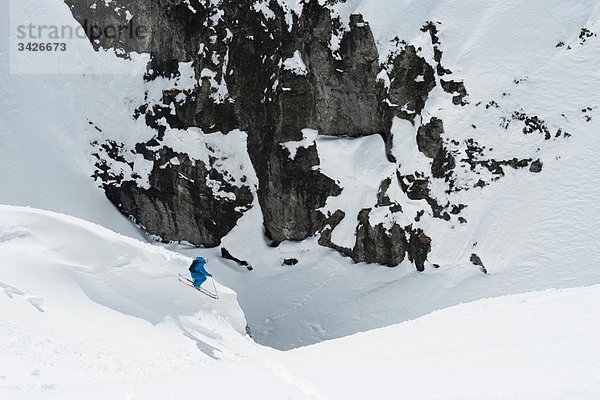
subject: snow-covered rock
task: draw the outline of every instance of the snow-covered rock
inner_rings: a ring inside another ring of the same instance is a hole
[[[54,210],[81,217],[142,240],[144,236],[106,200],[91,178],[103,161],[89,157],[111,141],[116,143],[115,160],[108,160],[109,180],[118,176],[144,190],[151,190],[151,171],[173,185],[156,185],[169,200],[187,199],[186,192],[199,193],[209,201],[188,205],[198,213],[200,224],[208,226],[217,209],[228,216],[213,234],[235,257],[250,262],[252,271],[221,259],[215,263],[217,279],[236,290],[257,341],[281,348],[300,346],[418,317],[437,309],[480,298],[548,288],[598,284],[596,244],[600,241],[596,158],[599,152],[597,106],[598,4],[595,0],[507,2],[494,1],[484,6],[476,2],[371,0],[297,2],[269,2],[276,19],[264,8],[239,14],[244,36],[224,23],[229,16],[220,6],[231,2],[169,1],[185,19],[170,36],[159,34],[173,22],[167,14],[157,20],[154,50],[171,48],[156,59],[130,50],[128,60],[83,39],[58,56],[17,54],[14,28],[8,41],[0,42],[0,52],[16,62],[12,72],[2,56],[0,133],[0,202]],[[12,23],[77,24],[72,11],[61,2],[18,1],[11,5],[11,13],[21,7],[27,19]],[[85,1],[90,13],[110,12],[118,21],[144,22],[142,13],[128,5],[145,6],[149,2]],[[293,28],[301,16],[307,33],[318,33],[312,53],[295,40],[281,51],[264,44],[279,42],[272,29],[274,24],[305,42],[308,37]],[[322,82],[325,89],[338,88],[342,93],[324,100],[345,98],[344,90],[365,84],[367,97],[358,99],[355,91],[340,103],[297,98],[304,88],[319,89]],[[259,135],[277,125],[275,93],[288,107],[282,136]],[[393,237],[393,245],[374,245],[354,253],[357,237],[381,237]],[[305,77],[284,69],[283,63],[298,51],[309,72]],[[379,104],[394,114],[386,135],[361,135],[378,132]],[[316,244],[328,230],[333,244],[353,260]],[[176,232],[187,211],[176,218],[152,221]],[[198,18],[205,22],[203,37],[185,41],[186,32],[195,32]],[[301,131],[307,127],[329,135],[306,141]],[[343,118],[329,119],[332,104],[341,104]],[[395,270],[354,260],[394,264],[403,259]],[[184,207],[165,207],[155,215],[168,216]],[[54,74],[21,76],[18,72],[39,72],[45,66]],[[202,250],[213,260],[220,258],[221,248]],[[409,253],[411,236],[425,245]],[[246,53],[234,54],[228,51],[235,40]],[[383,91],[381,102],[373,102],[373,86]],[[265,124],[254,130],[235,130],[259,121]],[[192,256],[199,250],[169,245]],[[8,14],[0,16],[3,26],[12,26]],[[297,155],[290,161],[290,150],[280,144],[291,144]],[[295,266],[281,265],[290,257],[299,260]],[[192,183],[206,179],[207,188],[196,188]],[[249,10],[255,2],[234,2]],[[188,172],[196,164],[199,179]],[[377,113],[364,112],[376,103]],[[238,99],[252,99],[250,108]],[[350,68],[338,68],[350,58]],[[319,31],[331,21],[333,29]],[[198,222],[189,217],[188,228]],[[300,112],[307,103],[311,112]]]

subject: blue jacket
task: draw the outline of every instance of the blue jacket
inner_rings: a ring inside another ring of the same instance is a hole
[[[192,263],[189,269],[191,276],[194,280],[194,286],[199,287],[207,278],[213,276],[205,269],[205,265],[208,261],[202,257],[197,257]]]

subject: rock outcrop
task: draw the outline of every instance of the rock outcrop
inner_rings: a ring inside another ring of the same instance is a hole
[[[286,240],[301,240],[320,233],[320,243],[360,261],[395,266],[407,257],[422,271],[433,240],[420,228],[411,226],[428,213],[441,220],[467,222],[459,215],[464,206],[437,199],[430,186],[434,178],[444,182],[446,194],[489,184],[480,178],[477,185],[457,187],[454,171],[458,162],[499,175],[504,165],[540,172],[542,161],[485,159],[476,142],[466,143],[465,157],[460,158],[458,146],[444,130],[444,121],[434,116],[425,119],[422,115],[431,92],[438,85],[452,99],[451,103],[459,108],[469,105],[465,83],[448,78],[453,72],[443,66],[438,24],[427,20],[421,30],[430,36],[433,59],[426,59],[420,48],[394,37],[389,54],[380,54],[370,26],[359,13],[345,21],[333,11],[337,1],[303,0],[300,12],[291,11],[279,0],[114,0],[110,3],[92,0],[65,0],[75,17],[83,26],[118,27],[114,35],[97,35],[93,29],[86,32],[95,48],[112,48],[123,58],[134,52],[151,54],[144,80],[149,82],[164,78],[176,81],[181,74],[181,63],[191,63],[196,84],[185,88],[175,85],[163,92],[162,100],[139,104],[133,116],[152,128],[155,136],[132,146],[114,142],[96,143],[97,171],[95,175],[111,201],[150,232],[164,240],[186,241],[201,246],[217,246],[256,198],[262,211],[265,233],[275,246]],[[308,131],[321,135],[355,137],[380,134],[385,141],[387,160],[397,163],[396,179],[385,178],[372,207],[348,216],[343,209],[326,214],[321,211],[329,198],[338,196],[344,188],[319,170],[320,160],[317,145]],[[238,156],[230,153],[212,154],[210,146],[201,151],[210,153],[209,159],[197,160],[179,148],[176,152],[164,141],[172,130],[185,131],[191,129],[207,133],[243,132],[248,136],[243,151],[252,163],[241,178],[231,177],[224,165]],[[402,163],[394,146],[393,126],[399,118],[414,127],[418,149],[431,163],[430,171],[400,171]],[[334,244],[330,235],[344,217],[356,220],[356,242],[351,249]],[[423,200],[427,208],[408,218],[387,192],[392,185],[412,200]],[[515,112],[511,120],[524,121],[524,134],[538,131],[548,136],[550,132],[542,120]],[[385,224],[373,221],[373,212],[383,211],[391,219]],[[292,143],[301,143],[293,153],[289,150]],[[137,164],[141,162],[147,164],[143,174]],[[249,175],[256,175],[257,182],[250,182]],[[403,217],[408,223],[397,223]]]

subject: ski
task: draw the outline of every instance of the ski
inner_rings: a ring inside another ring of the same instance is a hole
[[[207,290],[201,287],[195,287],[192,280],[180,274],[178,274],[178,280],[187,286],[192,288],[214,299],[219,299],[218,295],[215,293],[210,292]]]

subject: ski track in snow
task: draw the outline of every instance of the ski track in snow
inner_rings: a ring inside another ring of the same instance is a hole
[[[10,286],[0,281],[0,287],[9,298],[13,299],[16,297],[21,297],[30,303],[34,308],[40,312],[44,312],[45,311],[43,307],[44,301],[43,297],[33,295],[29,295],[15,287]]]

